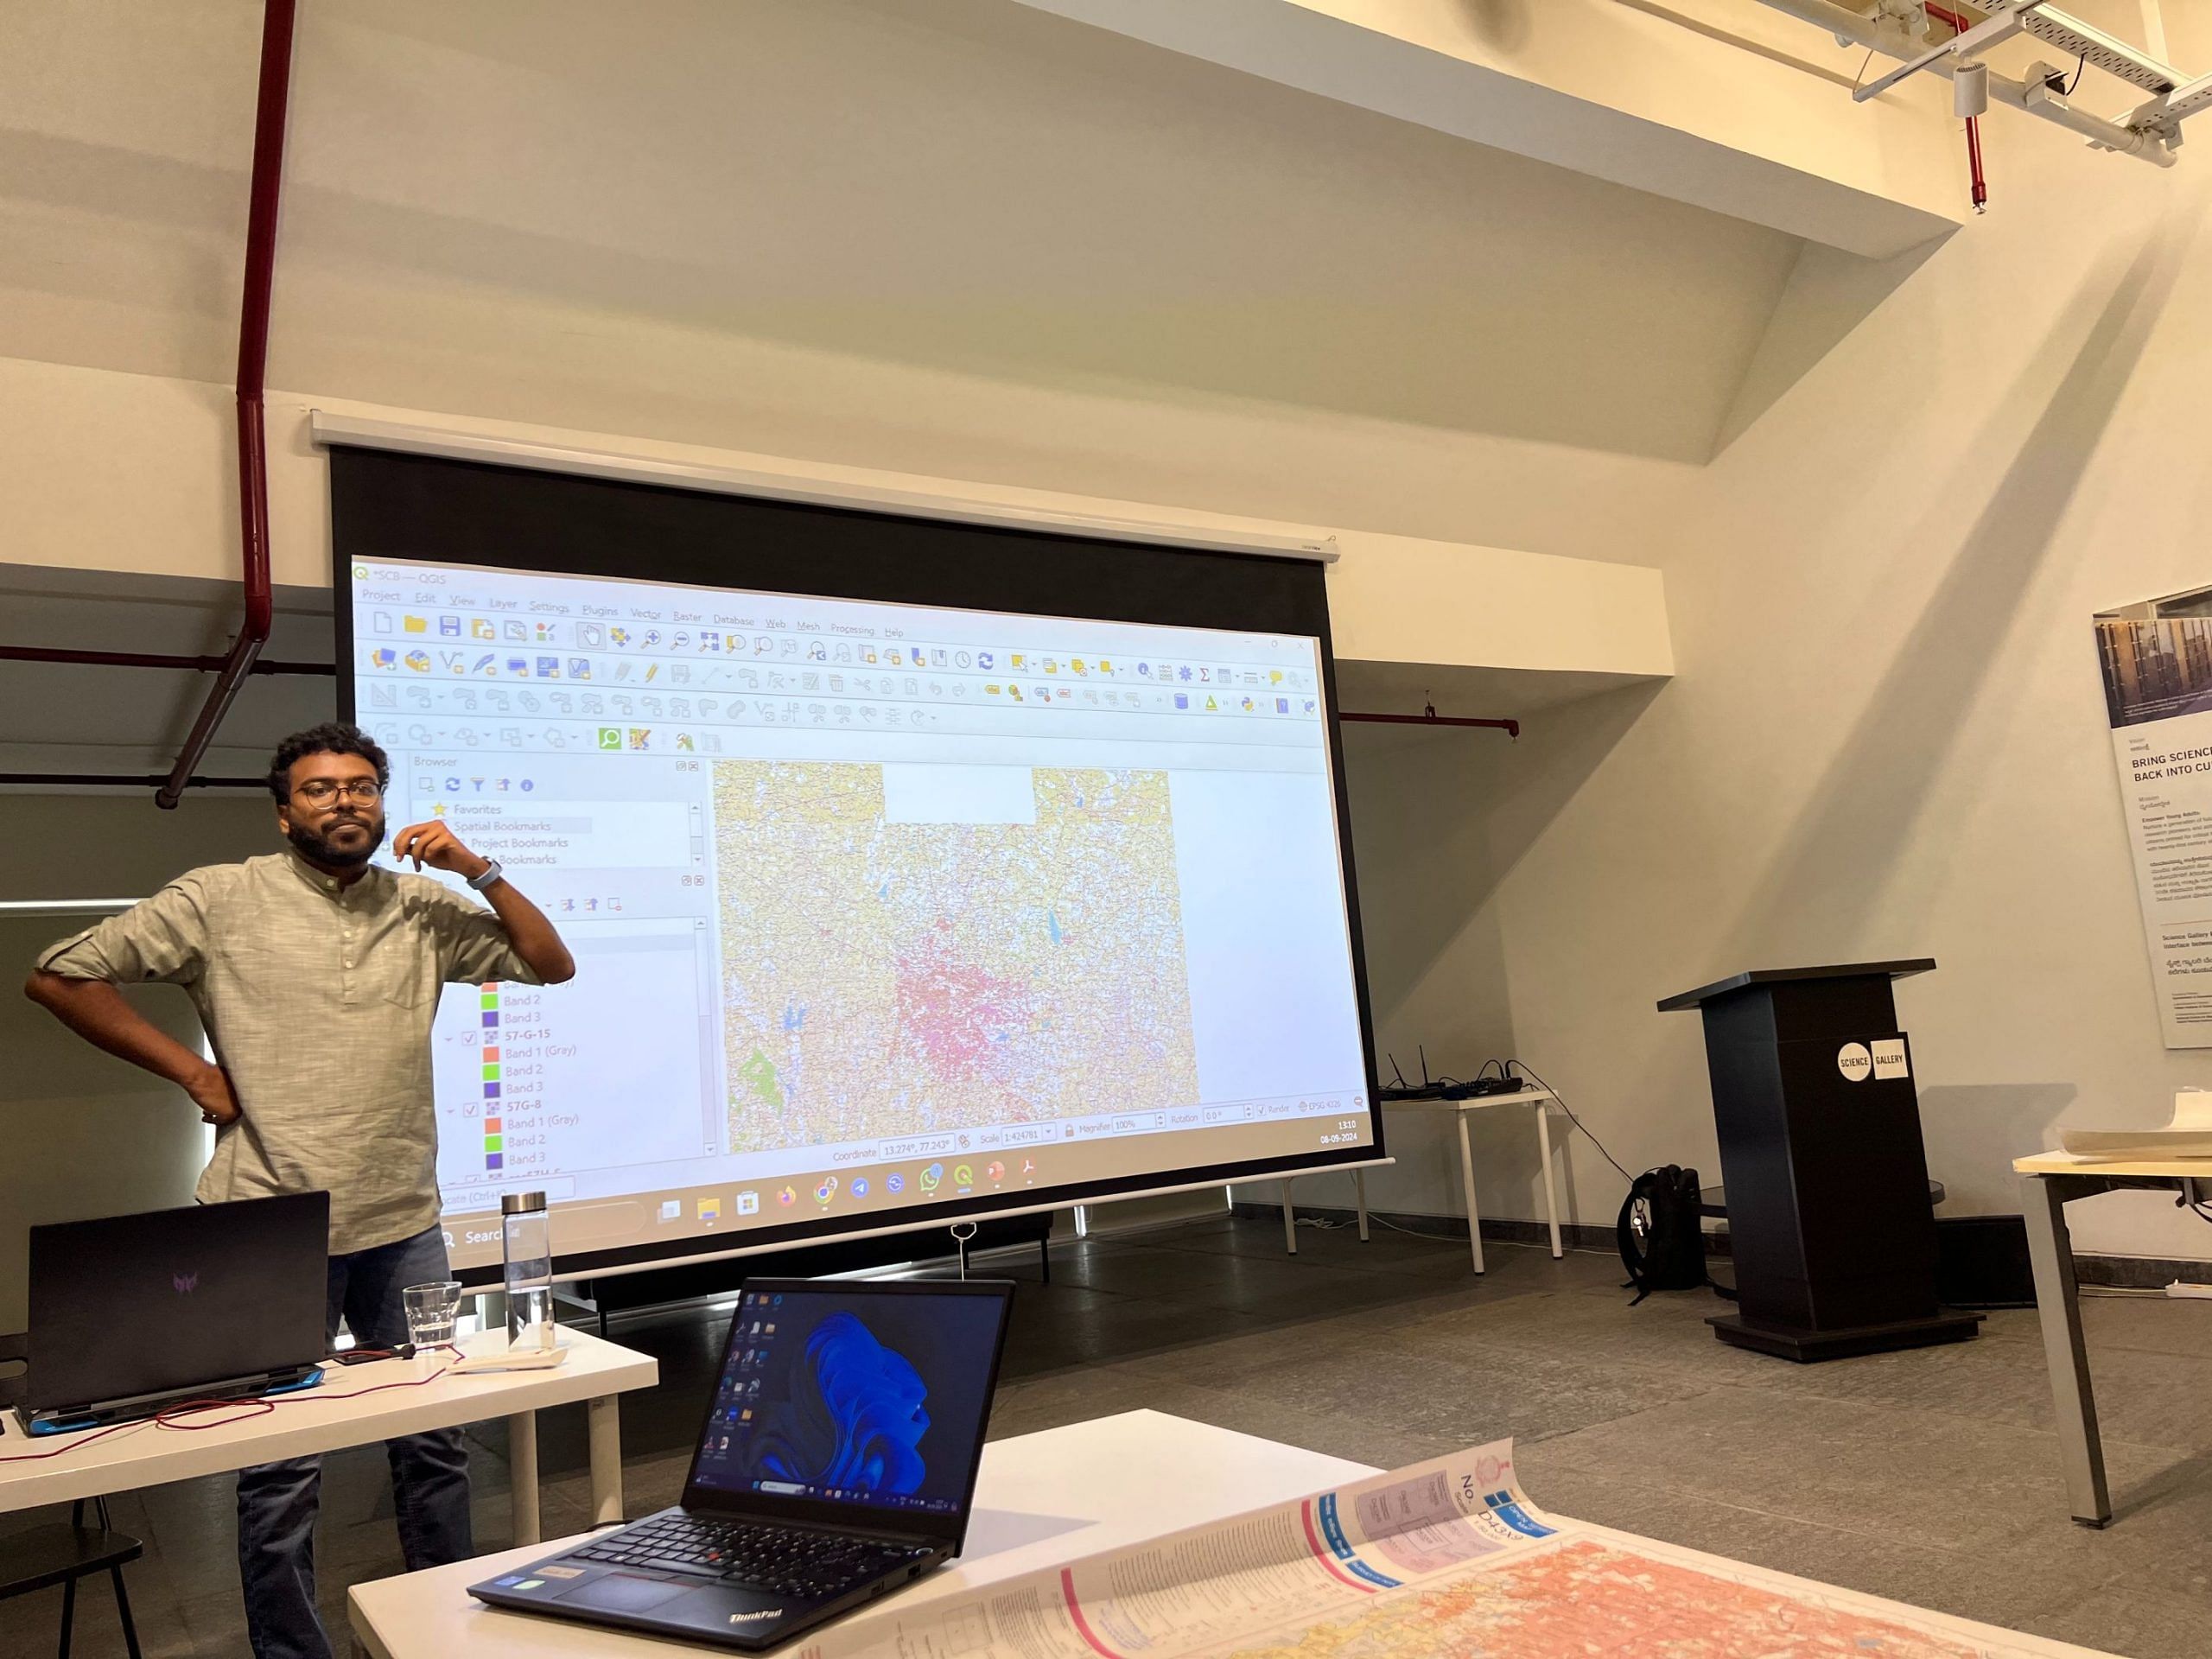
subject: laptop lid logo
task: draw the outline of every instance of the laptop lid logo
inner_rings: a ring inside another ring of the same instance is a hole
[[[195,1290],[199,1281],[199,1274],[196,1270],[188,1274],[176,1273],[172,1274],[173,1287],[179,1294],[189,1295]]]

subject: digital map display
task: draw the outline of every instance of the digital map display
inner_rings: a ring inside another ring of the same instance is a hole
[[[549,913],[579,962],[570,983],[449,988],[434,1035],[441,1181],[455,1266],[497,1261],[499,1197],[518,1187],[548,1192],[563,1255],[823,1219],[886,1225],[915,1205],[1128,1180],[1373,1142],[1319,640],[384,560],[351,567],[355,715],[391,755],[391,824],[442,818]]]

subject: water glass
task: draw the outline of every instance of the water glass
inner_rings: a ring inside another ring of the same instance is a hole
[[[404,1287],[403,1296],[410,1341],[418,1348],[445,1345],[454,1342],[457,1313],[462,1288],[460,1281],[447,1280]]]

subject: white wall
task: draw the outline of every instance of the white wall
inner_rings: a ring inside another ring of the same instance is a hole
[[[2212,1053],[2162,1048],[2088,619],[2099,607],[2204,583],[2212,489],[2202,384],[2212,359],[2212,181],[2193,155],[2171,175],[2092,154],[2029,123],[1993,116],[1985,127],[1998,178],[1991,213],[1940,251],[1685,490],[1657,557],[1666,574],[1679,672],[1672,683],[1533,720],[1520,745],[1452,772],[1441,741],[1363,763],[1362,870],[1393,836],[1427,861],[1431,899],[1370,897],[1380,1035],[1403,1052],[1419,1033],[1457,1069],[1508,1046],[1551,1077],[1632,1170],[1665,1160],[1718,1168],[1698,1023],[1652,1011],[1656,998],[1745,967],[1930,954],[1940,970],[1898,987],[1900,1020],[1913,1035],[1931,1171],[1950,1186],[1949,1214],[2018,1211],[2010,1159],[2055,1142],[2054,1126],[2158,1122],[2177,1085],[2212,1082]],[[2113,1195],[2075,1211],[2077,1243],[2117,1253],[2212,1257],[2212,1231],[2151,1195]],[[1502,1119],[1477,1131],[1488,1214],[1540,1215],[1525,1126]],[[1433,1165],[1441,1143],[1414,1128],[1393,1147],[1422,1166],[1370,1183],[1376,1204],[1451,1212],[1459,1205]],[[1622,1185],[1591,1147],[1572,1152],[1584,1223],[1607,1223]],[[2212,61],[2212,29],[2173,42],[2183,61]],[[1466,811],[1416,810],[1456,775]]]
[[[25,1328],[24,1272],[27,1228],[35,1224],[188,1204],[203,1158],[204,1137],[198,1113],[182,1093],[83,1043],[16,991],[37,952],[91,921],[9,916],[0,918],[0,1112],[10,1154],[0,1161],[0,1332]],[[0,792],[0,899],[130,897],[149,894],[182,868],[260,854],[277,845],[268,798],[192,796],[174,812],[160,812],[146,794],[42,796]],[[200,1028],[181,991],[150,985],[126,992],[141,1010],[175,1038],[197,1045]]]
[[[280,586],[327,588],[331,572],[327,458],[309,433],[314,409],[657,460],[760,470],[1060,512],[1268,532],[1318,529],[1336,533],[1343,555],[1328,573],[1338,656],[1368,660],[1663,675],[1673,667],[1661,576],[1638,563],[1642,536],[1605,540],[1605,495],[1681,469],[1503,441],[1492,456],[1454,451],[1435,434],[1275,410],[1222,415],[875,364],[847,364],[829,433],[810,418],[820,394],[756,388],[758,427],[790,445],[772,453],[379,404],[331,395],[270,393],[268,411],[272,566]],[[220,579],[234,575],[238,560],[231,392],[211,384],[0,357],[0,496],[12,504],[4,563],[48,569]],[[1529,550],[1432,533],[1457,520],[1452,501],[1472,479],[1489,485],[1483,520],[1523,529],[1559,550]],[[1095,435],[1103,450],[1033,465],[1027,449],[1038,423]],[[862,410],[915,410],[910,424],[887,432]],[[1298,483],[1276,471],[1288,456],[1312,461]],[[896,463],[925,456],[950,468],[933,476]],[[1210,456],[1220,473],[1203,480],[1192,473],[1193,454]]]

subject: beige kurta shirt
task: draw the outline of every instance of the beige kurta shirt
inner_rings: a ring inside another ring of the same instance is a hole
[[[178,983],[192,999],[241,1107],[240,1119],[219,1131],[215,1152],[197,1187],[203,1203],[321,1189],[331,1193],[331,1253],[359,1251],[421,1233],[440,1217],[429,1031],[445,982],[542,981],[521,959],[495,915],[426,876],[372,868],[346,887],[289,851],[187,872],[149,899],[44,952],[37,965],[63,977]]]

